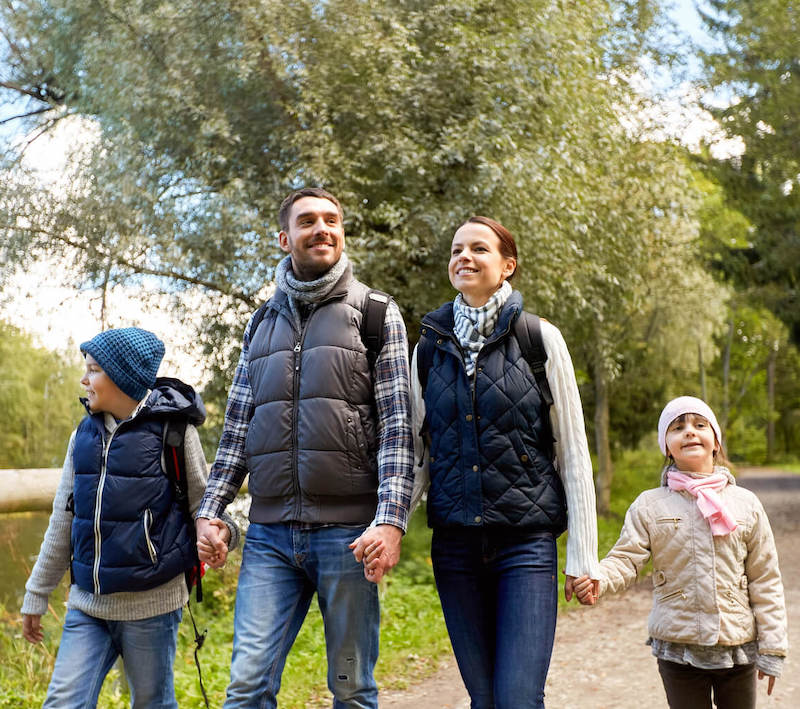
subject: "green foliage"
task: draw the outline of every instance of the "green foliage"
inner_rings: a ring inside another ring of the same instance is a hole
[[[800,127],[796,119],[796,108],[800,100],[800,66],[797,49],[798,21],[795,4],[790,0],[775,0],[754,3],[747,0],[709,0],[704,16],[708,29],[718,38],[717,48],[701,54],[707,70],[707,81],[716,100],[707,105],[728,135],[742,138],[744,155],[707,161],[709,169],[724,188],[726,203],[743,214],[751,224],[746,246],[732,246],[722,263],[740,288],[746,288],[790,326],[794,342],[800,344],[800,316],[797,265],[800,261]],[[723,107],[719,106],[719,97],[726,99]]]
[[[82,408],[78,402],[81,370],[77,363],[60,354],[48,351],[35,345],[30,337],[17,328],[0,320],[0,468],[60,467],[71,431],[82,415]]]

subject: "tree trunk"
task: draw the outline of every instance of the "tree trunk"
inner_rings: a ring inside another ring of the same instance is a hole
[[[595,413],[594,417],[597,458],[596,492],[598,509],[599,514],[607,514],[610,509],[610,491],[613,472],[610,449],[609,432],[609,408],[608,385],[605,372],[600,368],[596,368],[594,377],[595,385]]]
[[[767,382],[767,412],[766,435],[766,462],[773,462],[775,454],[775,383],[777,352],[776,348],[772,348],[768,357],[766,368]]]
[[[729,322],[728,334],[723,352],[723,397],[720,421],[722,431],[726,432],[729,417],[730,409],[729,380],[730,380],[730,365],[734,327],[734,320],[732,316]]]
[[[702,346],[702,342],[698,342],[698,365],[700,382],[701,398],[705,401],[707,401],[707,394],[706,379]]]

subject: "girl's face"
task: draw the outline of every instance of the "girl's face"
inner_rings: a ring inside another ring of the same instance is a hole
[[[477,223],[466,223],[456,231],[452,243],[448,272],[451,284],[461,293],[464,300],[470,307],[481,307],[495,293],[505,279],[512,275],[516,267],[516,260],[512,257],[503,256],[500,250],[500,239],[488,226]]]
[[[714,455],[720,447],[712,427],[706,418],[698,414],[689,413],[681,416],[672,421],[666,431],[665,440],[667,451],[673,458],[678,469],[689,472],[695,472],[712,473],[714,466]]]

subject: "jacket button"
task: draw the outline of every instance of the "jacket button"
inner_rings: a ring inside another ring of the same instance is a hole
[[[474,472],[478,472],[479,469],[478,465],[474,465],[473,464],[472,469]]]
[[[480,523],[482,518],[480,517],[482,516],[478,515],[474,517],[475,524],[476,523]]]
[[[466,420],[469,421],[473,420],[472,419],[472,415],[471,414],[467,414],[466,416]]]
[[[437,344],[441,345],[442,343],[442,339],[437,339]]]
[[[525,454],[523,454],[520,458],[521,461],[524,462],[528,462],[528,456]]]
[[[427,333],[427,329],[426,328],[422,328],[421,333],[422,335],[423,333],[423,335]]]

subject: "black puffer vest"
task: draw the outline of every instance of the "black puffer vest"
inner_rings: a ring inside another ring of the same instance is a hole
[[[250,476],[249,488],[252,498],[250,521],[262,523],[296,521],[317,523],[366,524],[373,519],[377,504],[377,430],[372,374],[360,332],[363,306],[369,289],[353,278],[349,267],[328,296],[314,306],[300,333],[295,328],[286,294],[278,290],[269,302],[265,314],[250,342],[248,369],[254,400],[254,412],[248,428],[245,450]]]
[[[453,333],[453,302],[448,303],[423,318],[422,327],[425,336],[433,337],[436,345],[424,395],[427,425],[430,435],[430,489],[428,495],[428,523],[434,527],[470,526],[509,527],[525,531],[546,530],[559,534],[566,529],[567,515],[564,491],[553,463],[552,435],[538,386],[512,331],[512,323],[522,309],[522,297],[515,290],[502,308],[494,333],[487,340],[478,356],[474,376],[467,378],[461,349]]]

